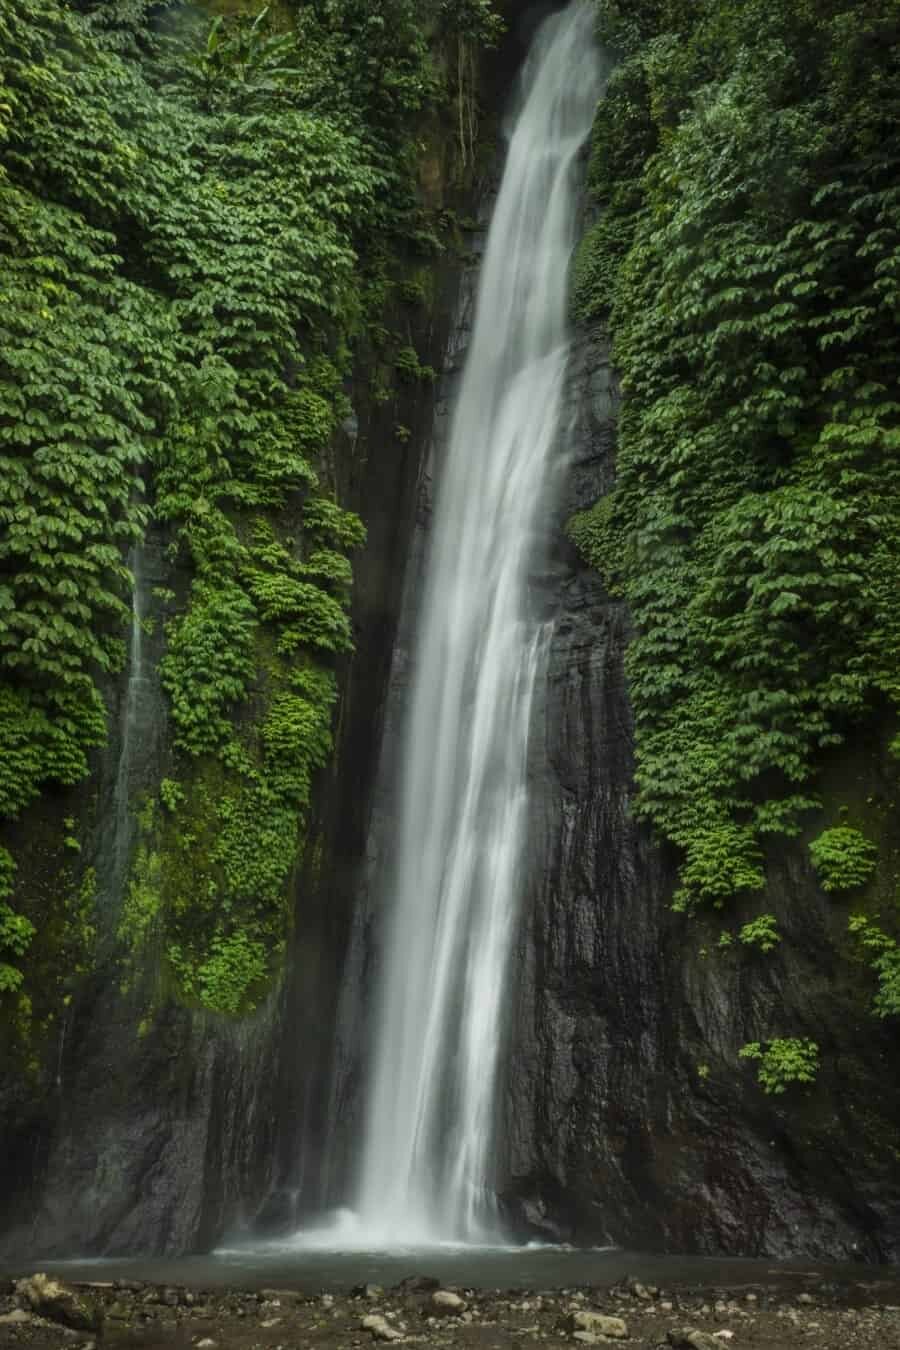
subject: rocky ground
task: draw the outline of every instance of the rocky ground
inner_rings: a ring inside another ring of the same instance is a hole
[[[364,1350],[383,1342],[465,1350],[529,1350],[534,1346],[620,1345],[626,1350],[789,1350],[800,1347],[830,1350],[900,1350],[900,1282],[861,1281],[836,1286],[822,1276],[811,1276],[786,1292],[784,1285],[731,1288],[684,1286],[663,1289],[628,1280],[606,1289],[585,1288],[535,1292],[446,1289],[424,1276],[411,1277],[389,1291],[368,1284],[343,1295],[310,1295],[289,1290],[207,1291],[129,1281],[71,1285],[38,1275],[0,1284],[0,1350],[102,1350],[105,1346],[176,1350]]]

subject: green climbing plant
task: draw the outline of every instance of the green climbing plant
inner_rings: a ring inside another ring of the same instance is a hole
[[[808,1084],[815,1081],[819,1066],[819,1048],[812,1039],[787,1038],[745,1044],[739,1052],[740,1058],[758,1062],[757,1079],[764,1092],[770,1095],[783,1095],[793,1084]]]
[[[632,608],[637,630],[626,661],[636,723],[637,810],[679,848],[683,862],[675,907],[686,911],[763,889],[766,841],[774,834],[793,835],[819,802],[816,777],[822,758],[884,699],[898,699],[894,638],[898,630],[900,404],[895,397],[900,351],[894,324],[900,232],[895,185],[900,156],[896,12],[891,5],[663,4],[646,7],[622,0],[600,8],[600,30],[620,56],[595,125],[589,181],[596,214],[574,268],[573,305],[582,320],[610,323],[623,392],[615,489],[569,525],[576,546]]]
[[[106,735],[105,692],[125,664],[124,626],[131,620],[129,554],[152,516],[167,541],[175,584],[157,589],[164,622],[163,686],[170,703],[175,762],[159,793],[165,811],[142,810],[136,858],[119,928],[126,951],[153,946],[180,995],[232,1016],[257,1002],[279,964],[289,921],[289,884],[303,845],[316,775],[330,758],[338,667],[351,647],[351,554],[365,543],[364,524],[339,500],[334,437],[350,411],[344,387],[398,280],[443,246],[441,220],[417,195],[424,128],[457,97],[447,52],[457,29],[469,44],[494,41],[499,24],[487,0],[336,0],[308,5],[234,3],[215,18],[196,5],[161,17],[149,0],[9,0],[0,10],[0,427],[0,818],[15,820],[50,785],[75,786]],[[12,894],[13,863],[4,851],[0,944],[3,989],[25,999],[29,953],[57,931]],[[407,336],[390,340],[412,380],[428,379],[428,368],[403,359],[413,349]]]
[[[809,843],[810,857],[823,890],[830,892],[849,890],[863,885],[875,871],[879,848],[859,831],[848,826],[839,826],[824,831]]]

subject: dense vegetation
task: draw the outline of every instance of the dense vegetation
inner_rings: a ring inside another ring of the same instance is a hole
[[[898,1013],[896,763],[865,803],[823,793],[822,771],[863,726],[897,758],[896,713],[900,692],[900,15],[894,0],[609,0],[600,7],[600,33],[620,57],[595,128],[589,183],[597,214],[575,264],[574,306],[581,318],[610,323],[623,394],[615,489],[570,524],[576,545],[632,607],[637,631],[627,659],[636,723],[637,811],[677,847],[681,863],[675,908],[687,912],[764,891],[766,856],[775,836],[799,835],[822,807],[830,827],[812,844],[812,860],[825,890],[858,893],[878,865],[878,884],[850,928],[876,955],[878,1013]],[[814,1046],[773,1040],[760,1078],[773,1091],[814,1071]],[[758,919],[775,938],[772,915]]]
[[[337,501],[331,447],[350,408],[343,389],[358,350],[374,344],[381,366],[421,375],[407,336],[379,323],[386,301],[440,245],[435,221],[416,192],[422,133],[436,109],[459,106],[459,154],[469,151],[472,51],[498,31],[488,0],[317,0],[272,6],[210,4],[209,10],[140,0],[0,0],[0,429],[0,817],[14,820],[46,789],[80,782],[107,734],[107,703],[125,664],[132,554],[151,519],[164,535],[176,585],[158,598],[166,623],[162,681],[170,702],[175,756],[158,798],[143,803],[139,849],[123,906],[106,896],[125,948],[158,951],[170,989],[217,1012],[235,1013],[252,1005],[276,967],[289,921],[289,882],[303,837],[313,777],[331,753],[336,660],[351,647],[349,555],[364,542],[364,524]],[[30,1013],[29,948],[51,918],[16,881],[14,855],[0,848],[0,996],[15,1000],[21,1022]],[[82,881],[60,922],[87,932]]]

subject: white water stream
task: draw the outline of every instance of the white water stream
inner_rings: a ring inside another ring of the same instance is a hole
[[[142,600],[143,568],[143,544],[136,544],[131,551],[129,562],[132,574],[132,609],[128,657],[128,674],[125,695],[121,709],[119,757],[113,794],[113,829],[111,895],[114,903],[121,904],[127,876],[134,830],[134,776],[135,754],[141,734],[140,714],[148,683],[148,673],[144,656]]]
[[[369,1098],[353,1227],[367,1246],[497,1241],[491,1182],[497,1068],[503,1034],[506,976],[518,909],[526,798],[526,758],[533,693],[547,633],[528,610],[528,576],[535,563],[541,522],[549,516],[567,357],[567,273],[577,216],[575,159],[590,130],[600,89],[599,63],[592,37],[592,6],[579,2],[541,25],[523,74],[520,99],[482,268],[474,328],[437,495],[403,761],[400,823],[375,1021]]]

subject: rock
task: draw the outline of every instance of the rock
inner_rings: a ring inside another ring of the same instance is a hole
[[[383,1315],[373,1314],[363,1319],[361,1326],[364,1330],[369,1330],[374,1340],[389,1341],[398,1341],[404,1339],[402,1332],[389,1324]]]
[[[197,1350],[215,1350],[217,1342],[211,1338],[207,1337],[196,1342]]]
[[[303,1294],[296,1290],[289,1290],[277,1288],[265,1288],[260,1291],[259,1296],[263,1301],[277,1303],[300,1303],[303,1299]]]
[[[594,1336],[602,1336],[618,1339],[627,1337],[628,1333],[627,1325],[623,1319],[600,1313],[584,1310],[579,1310],[569,1314],[566,1325],[573,1334],[580,1331],[589,1333]]]
[[[601,1343],[599,1338],[591,1332],[583,1331],[577,1331],[572,1334],[572,1339],[582,1344],[596,1345]]]
[[[466,1302],[459,1295],[449,1290],[437,1289],[432,1293],[427,1305],[427,1311],[432,1315],[437,1317],[448,1316],[459,1316],[466,1311]]]
[[[15,1308],[10,1312],[0,1316],[0,1325],[11,1325],[29,1323],[33,1320],[33,1315],[20,1308]]]
[[[721,1329],[713,1334],[714,1339],[724,1342],[730,1341],[734,1336],[734,1332],[729,1329]]]
[[[688,1328],[676,1330],[670,1330],[667,1334],[668,1343],[677,1350],[721,1350],[721,1341],[717,1341],[714,1336],[699,1330]]]
[[[422,1275],[415,1275],[403,1278],[395,1287],[396,1291],[405,1294],[413,1294],[430,1293],[440,1288],[440,1280],[434,1277]]]
[[[383,1287],[379,1285],[371,1283],[367,1283],[357,1285],[351,1289],[351,1296],[355,1298],[362,1298],[368,1301],[376,1301],[382,1297],[384,1293]]]
[[[634,1297],[641,1300],[651,1300],[653,1296],[648,1288],[643,1284],[636,1280],[632,1280],[629,1285],[629,1290]]]
[[[77,1330],[93,1331],[101,1329],[103,1319],[103,1309],[94,1300],[60,1281],[55,1280],[42,1273],[38,1273],[33,1276],[16,1282],[16,1291],[38,1315]]]
[[[803,1305],[812,1305],[816,1302],[812,1295],[804,1292],[797,1296],[797,1303]]]
[[[271,1317],[261,1320],[259,1324],[261,1328],[269,1329],[278,1325],[282,1322],[282,1317]]]

